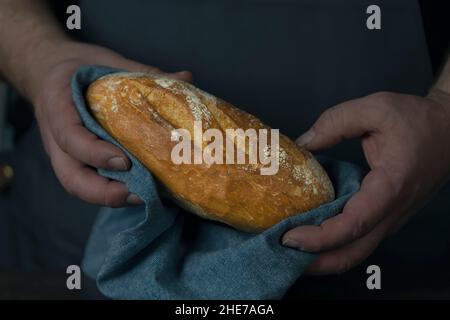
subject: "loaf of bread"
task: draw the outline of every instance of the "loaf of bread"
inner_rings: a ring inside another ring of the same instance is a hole
[[[102,77],[91,84],[87,91],[86,96],[91,113],[102,127],[126,149],[138,159],[167,189],[178,203],[186,209],[205,218],[222,222],[241,230],[252,232],[262,231],[288,217],[308,211],[334,199],[334,192],[332,184],[325,171],[309,152],[299,147],[287,137],[280,133],[277,159],[279,163],[278,171],[274,174],[261,174],[261,168],[268,166],[260,161],[253,163],[175,163],[171,157],[173,148],[179,143],[173,136],[176,129],[185,129],[194,136],[194,121],[201,121],[202,130],[217,129],[226,136],[226,129],[265,129],[272,132],[270,128],[255,117],[187,83],[161,76],[136,73],[116,73]],[[243,152],[249,158],[250,148],[246,146]],[[205,141],[200,141],[201,146],[207,145]],[[269,143],[271,135],[267,135]]]

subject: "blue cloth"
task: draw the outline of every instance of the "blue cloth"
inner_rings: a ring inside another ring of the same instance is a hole
[[[94,226],[85,253],[82,269],[91,277],[97,280],[97,284],[102,293],[113,299],[280,299],[314,259],[316,255],[285,247],[280,244],[280,239],[284,232],[296,226],[304,224],[317,224],[338,213],[351,195],[358,190],[362,173],[355,165],[323,159],[322,163],[333,181],[337,195],[336,200],[306,213],[289,218],[259,234],[242,232],[223,224],[206,220],[185,211],[171,202],[160,198],[157,191],[157,184],[149,171],[133,156],[124,150],[131,159],[132,167],[128,172],[113,172],[99,169],[100,175],[126,183],[127,187],[145,201],[145,206],[121,208],[117,209],[107,208],[102,209]],[[88,66],[77,70],[72,80],[73,99],[86,127],[101,138],[119,146],[92,118],[86,108],[84,93],[89,83],[102,76],[119,70],[96,66]]]

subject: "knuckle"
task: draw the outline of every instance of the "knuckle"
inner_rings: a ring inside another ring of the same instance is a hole
[[[353,266],[353,265],[352,261],[347,258],[343,258],[338,262],[337,266],[336,270],[335,270],[337,274],[341,274],[346,272],[350,270]]]
[[[184,71],[183,73],[183,77],[190,82],[194,81],[193,80],[193,73],[189,71]]]
[[[66,184],[64,187],[64,188],[68,194],[72,195],[73,196],[77,196],[77,193],[74,187],[70,184]]]
[[[100,150],[96,149],[93,145],[88,144],[87,146],[86,144],[86,149],[84,150],[85,156],[85,160],[88,165],[95,167],[99,167],[102,165],[101,160],[101,154]]]
[[[45,115],[43,110],[45,103],[40,101],[41,98],[39,97],[33,102],[34,110],[34,114],[39,124],[41,124]]]
[[[105,192],[103,194],[103,198],[102,205],[108,207],[113,207],[113,201],[112,203],[111,198],[108,192],[107,191],[106,189]]]
[[[318,232],[315,237],[311,238],[308,244],[308,250],[314,252],[320,252],[325,250],[328,248],[330,241],[327,230],[323,225],[320,225],[319,228]]]
[[[114,198],[106,189],[103,195],[103,205],[107,207],[113,207],[111,208],[117,207],[117,200],[116,202]]]
[[[123,207],[123,206],[122,202],[120,202],[116,200],[117,201],[111,201],[107,204],[104,205],[107,206],[111,208],[119,208]]]
[[[382,91],[371,94],[370,96],[373,101],[380,105],[390,105],[393,99],[393,93],[385,91]]]
[[[352,237],[353,239],[357,239],[366,234],[369,228],[369,225],[367,221],[362,219],[358,219],[355,223],[353,228]]]
[[[318,125],[314,128],[320,130],[319,126],[320,127],[324,126],[328,127],[333,128],[337,127],[340,122],[342,118],[342,112],[340,108],[333,107],[328,109],[319,117],[319,120],[316,124]]]
[[[396,104],[395,100],[396,98],[394,93],[388,92],[382,91],[384,92],[378,92],[371,95],[371,98],[373,102],[372,106],[372,110],[376,115],[381,116],[388,114],[391,114],[393,110],[393,106],[397,105]]]
[[[80,138],[78,142],[79,146],[79,157],[81,161],[86,163],[91,166],[96,167],[106,166],[106,158],[108,158],[108,153],[105,147],[106,143],[102,143],[101,140],[97,140],[93,135],[89,134],[88,136],[83,138],[83,140]]]
[[[73,196],[77,196],[79,195],[79,191],[77,187],[77,177],[78,177],[77,173],[66,169],[60,165],[57,165],[54,159],[55,158],[51,156],[51,162],[53,167],[55,171],[55,173],[60,183],[64,189],[67,193]]]
[[[120,197],[110,185],[106,187],[103,193],[103,199],[102,204],[107,207],[116,208],[117,208],[122,206],[122,202]]]
[[[73,179],[70,178],[69,175],[63,174],[64,175],[60,175],[59,179],[62,185],[68,194],[75,196],[77,195],[77,191],[73,182]]]
[[[163,72],[159,69],[158,68],[145,65],[141,65],[143,66],[140,66],[138,72],[152,74],[162,73]]]
[[[385,123],[396,122],[398,121],[397,106],[395,94],[390,92],[383,92],[385,91],[375,93],[370,96],[371,101],[368,105],[371,117],[380,125]]]
[[[316,239],[312,241],[308,245],[308,250],[314,252],[319,252],[323,250],[324,248],[324,242],[320,239]]]
[[[65,129],[59,126],[57,127],[56,127],[52,130],[54,138],[61,150],[65,151],[66,153],[68,150],[68,144],[69,144],[67,132]]]

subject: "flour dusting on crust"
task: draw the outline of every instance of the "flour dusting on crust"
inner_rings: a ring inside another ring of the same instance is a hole
[[[195,120],[198,121],[206,122],[206,125],[210,125],[212,119],[212,115],[208,108],[201,100],[200,96],[212,104],[217,104],[217,99],[213,96],[187,83],[163,76],[143,73],[138,73],[118,72],[120,73],[109,74],[102,77],[99,79],[113,77],[125,77],[129,79],[136,79],[144,77],[152,79],[156,84],[165,89],[169,90],[173,93],[179,95],[183,95],[188,105]],[[106,86],[108,92],[114,92],[123,79],[113,80],[107,79]],[[119,107],[115,98],[113,98],[111,111],[117,112]],[[126,92],[122,93],[126,95]]]
[[[187,103],[196,121],[206,121],[209,125],[212,119],[212,114],[206,106],[196,94],[195,91],[189,84],[183,82],[168,78],[164,77],[155,77],[154,80],[158,85],[178,95],[184,95]]]

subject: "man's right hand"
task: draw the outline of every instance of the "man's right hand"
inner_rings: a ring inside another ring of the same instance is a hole
[[[35,67],[26,81],[27,95],[35,107],[35,112],[45,148],[49,156],[55,172],[60,182],[69,193],[91,203],[104,206],[117,207],[140,204],[141,200],[135,195],[130,193],[124,184],[101,176],[96,172],[95,168],[103,168],[111,170],[128,170],[131,162],[119,148],[95,136],[84,127],[73,103],[70,85],[71,78],[75,70],[82,65],[95,64],[118,68],[136,72],[154,73],[162,73],[159,69],[132,61],[108,49],[92,45],[69,41],[55,45],[49,45],[49,50],[39,50],[45,53],[34,63]],[[183,71],[176,73],[164,73],[164,75],[186,81],[192,81],[192,76],[190,72]]]

